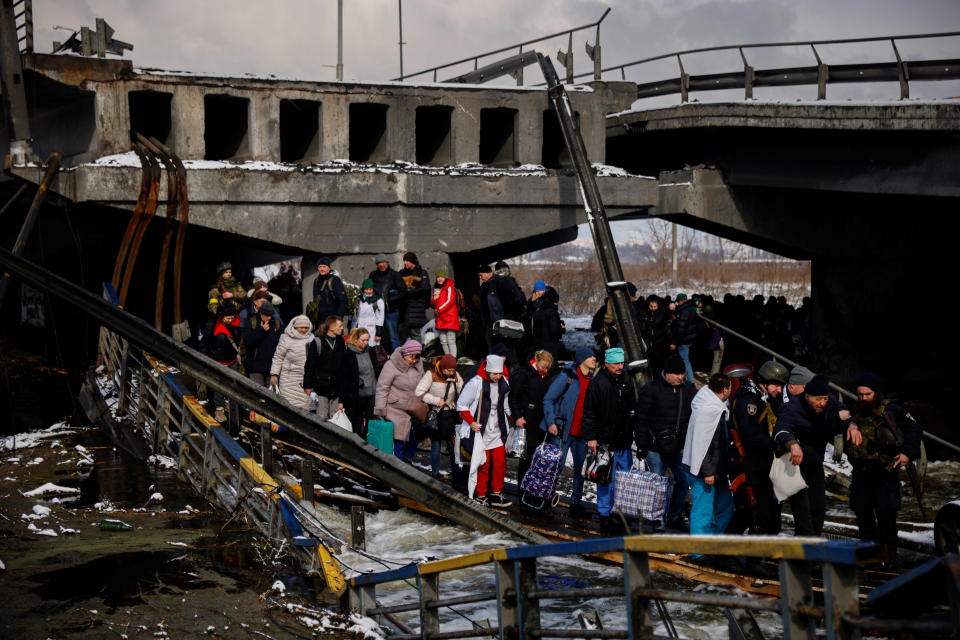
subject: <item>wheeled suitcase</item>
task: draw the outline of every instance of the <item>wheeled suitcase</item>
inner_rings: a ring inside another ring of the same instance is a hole
[[[373,419],[368,421],[367,430],[367,442],[381,450],[392,455],[394,452],[394,426],[392,422],[378,419]]]
[[[533,454],[530,466],[520,483],[521,497],[521,504],[536,510],[542,510],[549,506],[555,506],[558,501],[555,489],[560,470],[560,448],[554,444],[542,443],[537,448]]]
[[[663,519],[667,510],[669,498],[672,488],[670,481],[667,477],[648,471],[618,471],[615,474],[614,504],[613,510],[622,514],[627,517],[640,517],[648,521],[658,521]]]

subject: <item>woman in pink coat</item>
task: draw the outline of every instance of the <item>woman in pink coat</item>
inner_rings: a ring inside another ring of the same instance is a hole
[[[433,290],[431,305],[436,311],[435,325],[439,335],[439,339],[444,353],[457,357],[456,341],[460,326],[459,318],[458,291],[455,287],[452,279],[446,277],[446,270],[437,270],[436,275],[436,280]]]

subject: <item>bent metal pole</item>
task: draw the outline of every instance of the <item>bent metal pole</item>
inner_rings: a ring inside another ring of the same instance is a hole
[[[574,119],[574,110],[550,59],[538,53],[537,57],[547,84],[549,97],[557,114],[565,142],[572,158],[578,175],[584,207],[600,264],[608,295],[613,302],[613,308],[621,341],[627,354],[628,368],[638,387],[646,383],[649,374],[646,347],[639,333],[613,237],[593,171],[586,154],[583,141]]]

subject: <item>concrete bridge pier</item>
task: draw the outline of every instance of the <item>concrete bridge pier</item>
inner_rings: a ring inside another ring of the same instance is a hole
[[[813,342],[823,361],[817,365],[841,383],[849,383],[859,370],[875,370],[897,389],[916,391],[923,396],[933,393],[929,383],[936,383],[937,393],[955,385],[949,376],[960,354],[957,334],[946,306],[951,294],[949,278],[956,249],[954,239],[940,224],[957,207],[955,198],[879,193],[874,194],[727,185],[718,169],[693,169],[662,173],[657,216],[796,259],[812,260]]]

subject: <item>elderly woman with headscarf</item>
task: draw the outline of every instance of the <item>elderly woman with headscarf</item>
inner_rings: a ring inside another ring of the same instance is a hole
[[[312,323],[306,315],[298,315],[291,320],[280,337],[271,366],[271,386],[279,388],[280,395],[294,406],[305,410],[309,410],[309,396],[302,387],[307,356],[307,345],[313,340]]]
[[[424,404],[414,395],[417,385],[423,376],[423,367],[421,361],[422,345],[415,340],[409,339],[399,347],[395,349],[381,371],[377,384],[374,414],[392,422],[394,426],[394,450],[396,457],[408,462],[412,462],[417,444],[414,421],[419,422],[424,416],[415,417],[414,413],[419,413]]]

